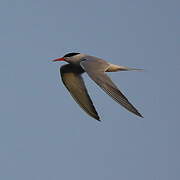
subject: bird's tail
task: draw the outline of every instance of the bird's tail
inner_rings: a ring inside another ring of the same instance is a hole
[[[127,66],[122,66],[111,64],[110,65],[106,71],[109,72],[123,71],[132,71],[130,70],[139,71],[144,71],[144,69],[135,68],[125,67]]]
[[[137,68],[133,68],[122,66],[121,67],[120,65],[119,70],[124,71],[132,71],[130,70],[139,71],[144,71],[144,69]]]

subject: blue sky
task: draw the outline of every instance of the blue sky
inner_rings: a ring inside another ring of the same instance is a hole
[[[180,149],[179,140],[179,97],[180,87],[179,83],[180,71],[179,51],[180,45],[179,1],[155,0],[144,1],[140,0],[135,1],[131,0],[112,1],[54,0],[50,1],[44,0],[32,1],[13,0],[0,0],[0,47],[1,51],[0,58],[0,83],[0,178],[4,180],[37,180],[41,179],[46,180],[68,179],[89,180],[95,179],[102,180],[116,179],[131,180],[180,180],[179,165],[180,158],[179,153]],[[85,75],[84,76],[89,92],[102,120],[101,124],[85,114],[72,99],[60,80],[59,67],[64,63],[51,63],[52,59],[73,51],[82,52],[103,58],[115,64],[146,69],[144,72],[126,72],[108,73],[122,91],[144,116],[143,120],[130,113],[120,106],[110,98]]]

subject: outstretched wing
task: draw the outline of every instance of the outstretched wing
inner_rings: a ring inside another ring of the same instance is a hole
[[[65,86],[68,90],[74,99],[86,113],[87,113],[92,117],[100,121],[100,119],[97,112],[89,95],[85,85],[82,76],[81,78],[81,74],[85,71],[81,68],[77,68],[71,65],[72,64],[69,64],[65,65],[60,68],[60,72],[62,80]]]
[[[109,65],[110,64],[105,61],[95,57],[91,56],[87,56],[86,60],[82,61],[81,64],[81,65],[83,68],[85,70],[92,80],[93,80],[110,96],[117,102],[120,104],[129,111],[137,115],[138,116],[143,117],[138,111],[129,101],[121,92],[108,76],[105,73],[105,72],[109,66]]]

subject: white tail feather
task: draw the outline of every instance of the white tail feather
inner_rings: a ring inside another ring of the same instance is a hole
[[[123,71],[129,71],[133,70],[138,71],[144,71],[144,69],[135,68],[131,68],[123,66],[116,65],[112,64],[110,64],[110,65],[106,71],[106,72],[110,72]]]

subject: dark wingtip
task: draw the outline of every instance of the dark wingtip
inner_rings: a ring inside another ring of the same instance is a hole
[[[133,113],[138,116],[142,118],[144,118],[142,114],[136,109],[134,108],[135,111],[130,111]]]
[[[99,116],[95,116],[94,118],[98,121],[101,122],[101,120]]]
[[[138,111],[137,116],[138,116],[142,118],[144,118],[144,116],[142,116]]]
[[[99,117],[95,119],[98,121],[101,122],[101,119]]]

